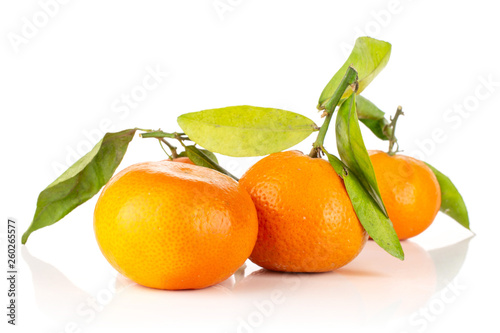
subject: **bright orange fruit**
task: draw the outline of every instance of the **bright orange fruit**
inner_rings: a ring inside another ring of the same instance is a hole
[[[403,240],[418,235],[430,226],[438,212],[441,205],[441,193],[438,181],[431,169],[421,161],[414,158],[402,155],[395,155],[391,156],[384,152],[380,151],[369,151],[370,158],[373,165],[381,196],[399,239]]]
[[[262,159],[250,168],[240,179],[240,183],[250,194],[257,210],[259,225],[258,239],[250,258],[254,263],[270,270],[292,272],[321,272],[334,270],[347,264],[359,254],[367,240],[367,233],[359,222],[345,188],[342,180],[327,161],[319,158],[312,158],[297,151],[288,151],[272,154]]]
[[[214,170],[184,163],[174,163],[162,161],[135,164],[123,170],[113,177],[102,191],[96,206],[94,216],[94,227],[97,241],[102,252],[112,266],[125,276],[144,286],[161,289],[198,289],[219,283],[234,273],[245,261],[251,253],[257,237],[258,225],[256,211],[251,199],[244,189],[233,179]]]

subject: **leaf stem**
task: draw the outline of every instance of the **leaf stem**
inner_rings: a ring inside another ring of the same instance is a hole
[[[399,145],[397,141],[397,139],[395,135],[396,127],[397,122],[400,115],[404,115],[403,111],[401,106],[398,106],[397,110],[394,116],[390,118],[391,122],[387,125],[386,126],[385,131],[388,135],[389,139],[389,146],[388,155],[392,156],[396,154],[399,150]],[[394,151],[394,145],[396,145],[396,149]]]
[[[163,146],[162,142],[163,141],[159,140],[158,141],[160,145],[160,146],[165,153],[169,158],[171,161],[173,158],[173,156],[169,154],[168,153]]]
[[[171,133],[167,133],[160,130],[155,131],[151,130],[146,130],[145,129],[146,133],[141,133],[139,137],[146,138],[155,138],[159,140],[161,145],[161,142],[168,146],[171,152],[172,156],[167,153],[171,159],[178,158],[177,148],[169,143],[165,138],[175,139],[179,141],[184,147],[183,140],[190,140],[184,133],[179,133],[175,132]]]
[[[349,66],[342,80],[332,96],[328,101],[325,106],[325,110],[326,116],[324,121],[320,129],[316,140],[313,144],[313,147],[309,155],[311,157],[315,158],[319,157],[322,152],[321,149],[323,145],[325,137],[329,127],[335,109],[339,103],[347,88],[351,87],[355,93],[358,89],[358,73],[353,67]]]
[[[159,141],[165,143],[163,144],[167,145],[170,150],[172,155],[172,159],[178,158],[177,147],[176,147],[172,145],[166,140],[163,138],[159,138]]]
[[[135,130],[137,130],[147,132],[153,132],[154,130],[149,129],[145,129],[136,127]]]
[[[156,131],[154,131],[143,133],[140,134],[140,137],[145,138],[166,138],[164,137],[171,138],[176,138],[176,135],[179,133],[167,133],[160,130]]]

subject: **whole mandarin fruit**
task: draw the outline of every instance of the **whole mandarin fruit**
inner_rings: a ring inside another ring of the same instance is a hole
[[[298,151],[287,151],[272,154],[262,159],[252,166],[240,179],[240,183],[250,194],[257,210],[259,225],[259,231],[257,241],[250,258],[256,264],[269,270],[291,272],[321,272],[335,270],[347,264],[359,254],[366,242],[368,236],[357,217],[347,193],[342,180],[327,161],[319,158],[312,158]]]
[[[228,278],[244,263],[252,251],[257,237],[258,225],[256,211],[250,196],[235,180],[214,170],[185,163],[174,163],[162,161],[135,164],[123,170],[114,176],[104,188],[97,202],[94,214],[94,228],[98,244],[102,252],[111,265],[125,276],[144,286],[161,289],[195,289],[207,287],[218,283]]]
[[[435,218],[441,206],[441,193],[439,184],[436,177],[430,168],[423,162],[414,158],[398,154],[393,156],[381,151],[368,151],[375,173],[381,196],[387,210],[389,217],[400,240],[410,238],[419,234],[429,227]]]

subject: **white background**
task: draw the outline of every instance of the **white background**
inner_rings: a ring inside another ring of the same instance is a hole
[[[351,331],[418,332],[466,331],[497,326],[499,289],[497,271],[499,222],[498,166],[500,73],[498,63],[500,58],[498,9],[494,1],[484,0],[465,2],[409,1],[260,1],[256,0],[152,1],[69,1],[49,8],[53,15],[47,20],[39,1],[3,1],[0,6],[0,108],[2,117],[1,144],[1,219],[16,218],[20,236],[32,220],[38,193],[57,177],[62,168],[88,150],[91,142],[107,131],[138,127],[177,131],[176,117],[185,112],[241,104],[281,108],[304,114],[321,124],[315,105],[324,86],[344,61],[356,37],[365,34],[391,42],[394,48],[388,66],[363,94],[389,114],[402,104],[405,113],[396,130],[402,149],[435,165],[455,182],[467,204],[475,237],[442,213],[423,235],[403,243],[407,259],[402,264],[370,243],[355,261],[334,273],[308,275],[294,275],[265,272],[249,262],[246,271],[214,287],[198,291],[164,292],[140,287],[119,276],[100,254],[92,229],[94,198],[55,225],[35,232],[19,252],[18,327],[6,325],[6,281],[1,282],[2,325],[10,332],[135,332],[141,328],[154,332],[256,332]],[[142,161],[166,158],[155,141],[135,137],[120,168]],[[124,107],[122,97],[138,90],[151,69],[163,72],[158,85],[132,107]],[[239,176],[257,159],[220,158],[222,164]],[[387,148],[364,130],[367,148]],[[309,152],[313,135],[296,148]],[[6,253],[5,226],[3,222],[1,252]],[[334,150],[333,134],[328,136],[326,146]],[[29,21],[40,26],[30,32]],[[213,5],[226,6],[226,11],[217,10]]]

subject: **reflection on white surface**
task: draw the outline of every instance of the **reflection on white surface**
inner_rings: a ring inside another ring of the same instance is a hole
[[[63,325],[71,320],[87,331],[104,331],[117,327],[128,330],[161,328],[163,332],[171,329],[198,330],[220,332],[257,332],[276,331],[276,328],[302,331],[314,323],[330,329],[353,327],[361,328],[384,327],[394,327],[396,323],[408,323],[408,317],[427,303],[434,294],[444,288],[456,277],[466,257],[469,239],[444,248],[426,251],[416,243],[406,241],[402,243],[406,258],[404,262],[389,256],[371,240],[356,260],[336,272],[313,274],[287,274],[268,271],[248,262],[248,267],[221,284],[201,290],[179,291],[163,291],[142,287],[119,275],[111,286],[106,286],[96,293],[88,293],[78,288],[54,267],[30,255],[26,247],[23,248],[23,258],[28,264],[32,273],[36,300],[39,307],[46,315]],[[96,309],[93,314],[88,311],[92,308]]]
[[[28,265],[31,271],[35,294],[35,299],[40,310],[50,318],[59,321],[65,321],[71,318],[75,315],[75,310],[80,302],[91,296],[73,284],[70,280],[54,267],[30,254],[29,250],[26,246],[22,246],[21,250],[22,258]]]

